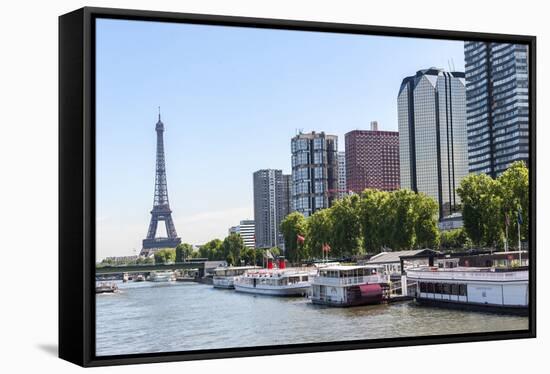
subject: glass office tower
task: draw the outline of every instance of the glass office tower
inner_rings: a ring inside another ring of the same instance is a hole
[[[524,160],[527,165],[528,155],[529,120],[528,75],[528,49],[527,45],[478,42],[465,42],[465,65],[468,137],[469,155],[469,171],[476,173],[485,173],[493,177],[499,176],[513,161]]]
[[[402,82],[398,96],[398,114],[400,169],[400,179],[401,187],[425,193],[438,201],[440,218],[448,216],[458,211],[460,199],[456,192],[460,182],[468,174],[465,90],[464,72],[445,72],[441,69],[431,68],[419,71],[414,76],[406,77]]]

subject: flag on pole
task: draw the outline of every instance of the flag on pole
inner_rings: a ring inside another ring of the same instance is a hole
[[[323,252],[327,252],[326,253],[330,252],[331,248],[329,244],[328,243],[324,243],[322,247]]]
[[[510,225],[510,221],[508,213],[505,213],[505,223],[506,227],[509,227]]]
[[[297,243],[300,244],[304,244],[305,238],[306,237],[299,235],[301,234],[297,234]]]
[[[519,225],[522,225],[523,223],[522,214],[522,210],[520,205],[518,208],[517,217],[517,221]]]

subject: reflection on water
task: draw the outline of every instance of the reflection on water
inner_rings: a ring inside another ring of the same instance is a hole
[[[470,312],[417,306],[412,302],[349,308],[334,308],[312,305],[307,298],[281,298],[237,293],[232,290],[215,289],[207,285],[191,283],[131,283],[119,283],[120,292],[113,294],[100,294],[96,296],[96,355],[109,355],[154,352],[160,352],[302,343],[431,335],[528,329],[528,317],[522,317]]]

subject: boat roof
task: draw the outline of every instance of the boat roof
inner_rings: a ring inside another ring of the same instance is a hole
[[[369,268],[371,269],[380,267],[372,264],[368,264],[370,265],[343,265],[329,266],[322,268],[318,269],[321,271],[328,271],[326,270],[333,271],[341,271],[352,270]]]
[[[411,250],[388,252],[382,252],[370,258],[368,262],[369,264],[384,263],[400,262],[401,257],[417,256],[425,253],[428,254],[432,254],[436,252],[430,249],[420,249],[418,250]]]
[[[215,270],[242,270],[255,269],[259,269],[259,267],[257,266],[222,266],[214,269]]]

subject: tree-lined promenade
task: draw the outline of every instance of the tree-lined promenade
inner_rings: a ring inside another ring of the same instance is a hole
[[[518,224],[520,228],[521,240],[527,239],[529,231],[529,171],[523,162],[515,162],[499,177],[494,179],[484,174],[472,174],[463,179],[457,190],[462,202],[463,228],[441,232],[438,227],[438,204],[434,199],[424,194],[402,189],[390,192],[371,189],[339,199],[330,208],[319,210],[307,218],[297,212],[290,213],[282,222],[280,228],[285,240],[285,256],[294,263],[309,259],[326,257],[330,251],[330,257],[339,258],[378,253],[382,251],[430,248],[449,251],[466,249],[471,247],[501,249],[518,247]],[[143,263],[163,263],[182,262],[190,258],[206,258],[210,260],[225,260],[230,264],[263,264],[267,249],[246,248],[239,234],[231,234],[223,240],[214,239],[204,244],[196,252],[190,244],[184,243],[173,249],[164,249],[154,253],[154,259],[137,259]],[[270,248],[269,253],[275,257],[280,254],[279,248]]]
[[[286,244],[286,256],[293,262],[308,258],[321,258],[330,247],[331,256],[335,258],[377,253],[384,250],[403,250],[419,248],[439,248],[445,250],[462,250],[470,247],[504,249],[507,241],[509,248],[518,247],[518,224],[521,229],[521,239],[526,239],[529,231],[529,171],[523,162],[515,162],[501,175],[495,179],[483,174],[472,174],[463,179],[457,191],[461,198],[464,223],[463,229],[444,231],[438,230],[438,206],[435,200],[423,194],[403,189],[391,192],[375,190],[366,190],[361,194],[349,196],[337,201],[332,207],[318,211],[308,218],[296,212],[292,213],[283,220],[281,228]]]

